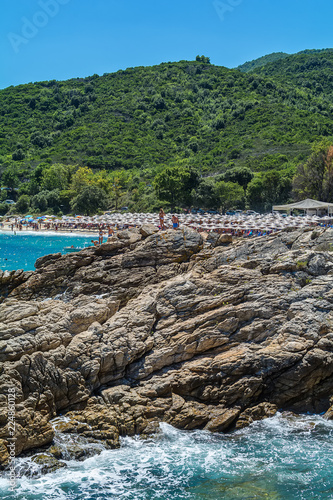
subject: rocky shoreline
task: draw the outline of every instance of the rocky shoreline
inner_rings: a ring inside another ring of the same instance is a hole
[[[16,454],[44,452],[52,471],[62,457],[61,447],[54,444],[55,432],[90,442],[93,450],[100,441],[112,448],[119,446],[119,436],[155,433],[161,420],[181,429],[205,429],[216,433],[247,426],[252,421],[274,415],[278,409],[299,412],[325,412],[326,418],[333,418],[333,229],[323,229],[279,232],[269,236],[232,242],[230,237],[213,233],[206,235],[187,228],[157,232],[154,226],[147,225],[139,229],[124,230],[101,245],[67,255],[55,254],[38,259],[35,272],[0,272],[0,462],[4,467],[8,462],[8,389],[16,389],[15,438]],[[76,449],[72,455],[77,458],[81,453]],[[53,420],[60,415],[65,416],[64,420]]]

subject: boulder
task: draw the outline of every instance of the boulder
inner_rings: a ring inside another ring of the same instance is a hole
[[[150,224],[146,223],[141,226],[140,231],[141,235],[145,238],[154,234],[158,232],[159,230],[154,224]]]

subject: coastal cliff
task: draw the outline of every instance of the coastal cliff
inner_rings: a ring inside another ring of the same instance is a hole
[[[55,430],[117,447],[120,435],[152,434],[161,420],[184,430],[198,428],[218,432],[244,427],[254,420],[273,415],[278,409],[299,412],[326,412],[327,419],[333,416],[333,256],[332,250],[333,230],[320,228],[291,232],[281,232],[268,236],[231,242],[229,238],[212,234],[205,237],[189,228],[157,232],[152,226],[122,231],[102,245],[66,255],[56,254],[37,259],[35,272],[0,273],[0,464],[8,462],[8,389],[16,389],[15,429],[17,454],[43,448],[51,455],[61,459],[61,451],[52,446]]]

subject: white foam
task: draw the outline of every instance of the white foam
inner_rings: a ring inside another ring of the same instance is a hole
[[[47,498],[54,500],[82,500],[120,498],[135,500],[170,498],[177,491],[177,498],[202,498],[190,494],[193,485],[201,485],[207,482],[230,485],[231,493],[233,485],[254,485],[264,483],[270,491],[287,491],[283,495],[273,498],[297,498],[293,492],[310,487],[323,488],[321,476],[326,477],[326,484],[328,488],[333,486],[332,464],[333,460],[333,423],[317,416],[294,417],[278,414],[273,417],[253,424],[249,427],[229,434],[214,434],[203,431],[180,431],[165,423],[160,424],[160,434],[155,438],[143,440],[138,437],[126,437],[121,440],[121,448],[116,450],[102,450],[100,454],[89,458],[82,462],[74,461],[65,461],[68,467],[36,479],[20,478],[16,498],[22,500],[43,500]],[[67,435],[56,435],[60,445],[70,445],[74,437]],[[0,482],[0,498],[6,498],[6,484],[2,478]],[[61,421],[66,421],[66,417],[60,417],[53,422],[55,426]],[[323,496],[318,495],[317,498],[331,498]],[[303,498],[316,498],[312,495]]]

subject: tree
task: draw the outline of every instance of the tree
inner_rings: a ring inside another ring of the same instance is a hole
[[[39,210],[40,212],[44,212],[48,209],[47,191],[42,191],[37,194],[33,196],[31,203],[32,208]]]
[[[19,182],[17,172],[11,169],[7,169],[2,175],[1,181],[3,186],[13,189],[17,187],[18,187]]]
[[[260,210],[270,210],[273,204],[286,202],[291,194],[292,182],[289,172],[271,170],[267,172],[256,175],[248,185],[246,193],[247,203],[253,208]]]
[[[106,210],[109,201],[107,196],[103,190],[94,185],[90,186],[86,185],[88,186],[83,187],[79,193],[71,202],[71,207],[73,212],[78,213],[85,215],[91,215],[95,214],[99,210]]]
[[[201,179],[201,180],[197,188],[193,191],[192,196],[194,206],[199,208],[200,207],[208,209],[215,208],[219,207],[219,198],[216,191],[215,186],[215,181],[211,177],[206,179]]]
[[[106,170],[101,170],[94,175],[93,180],[94,185],[95,185],[101,189],[107,194],[110,194],[112,191],[112,180],[108,174]]]
[[[55,189],[59,189],[62,190],[67,188],[69,183],[70,175],[70,167],[65,165],[59,164],[53,164],[43,170],[41,182],[41,188],[47,190],[51,191]]]
[[[242,187],[237,183],[221,181],[216,183],[215,189],[220,205],[222,212],[232,207],[236,207],[243,200],[244,196],[244,191]]]
[[[293,187],[294,195],[298,200],[307,197],[329,202],[333,201],[333,147],[327,140],[313,145],[311,155],[305,163],[298,165],[296,174],[293,180]]]
[[[9,210],[9,205],[5,203],[1,203],[0,201],[0,216],[2,216],[6,214]]]
[[[199,182],[199,176],[197,171],[190,167],[176,166],[174,167],[167,167],[155,177],[153,184],[157,195],[161,199],[170,202],[172,206],[179,204],[191,205],[192,197],[192,190],[198,186]]]
[[[87,167],[79,167],[77,171],[73,174],[71,182],[71,188],[74,192],[78,194],[83,190],[87,188],[88,186],[92,184],[93,173],[91,169]]]
[[[261,210],[263,206],[263,181],[261,175],[256,175],[247,186],[246,195],[247,202],[250,207],[259,210]]]
[[[26,194],[22,194],[18,199],[15,206],[15,211],[17,211],[19,213],[25,213],[28,211],[30,204],[30,197]]]
[[[202,56],[198,55],[196,57],[196,61],[198,62],[202,62],[208,64],[210,64],[210,58],[203,55]]]
[[[236,167],[226,171],[224,175],[224,180],[239,184],[239,185],[243,187],[243,188],[245,192],[249,183],[250,183],[254,176],[253,172],[247,167]]]
[[[118,202],[121,196],[123,187],[121,183],[120,177],[115,177],[113,178],[112,189],[112,194],[113,198],[115,201],[115,208],[117,211],[118,207]]]
[[[12,156],[12,160],[17,161],[23,160],[25,157],[24,153],[23,153],[22,149],[17,149],[17,150],[13,152]]]

